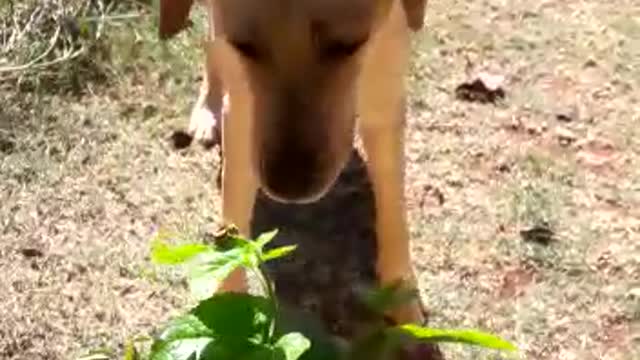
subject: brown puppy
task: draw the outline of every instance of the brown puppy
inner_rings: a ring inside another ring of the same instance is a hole
[[[230,102],[229,114],[222,124],[222,144],[224,156],[222,194],[224,220],[237,226],[247,236],[256,190],[260,187],[274,199],[287,202],[309,202],[321,197],[333,183],[349,156],[356,127],[362,138],[375,197],[378,252],[377,272],[383,285],[405,280],[416,286],[410,260],[409,237],[405,211],[404,186],[405,75],[410,49],[409,30],[421,28],[426,0],[206,0],[210,18],[210,35],[217,38],[207,44],[207,82],[203,91],[211,93],[214,82],[228,94]],[[389,314],[398,322],[420,322],[423,317],[416,301]],[[225,290],[245,291],[247,285],[239,271],[225,283]],[[191,4],[180,0],[163,0],[182,4],[182,10]],[[180,29],[175,24],[164,29]],[[173,13],[163,12],[169,18]]]

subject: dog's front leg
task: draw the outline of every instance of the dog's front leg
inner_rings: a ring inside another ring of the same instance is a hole
[[[250,236],[250,224],[257,188],[257,181],[251,169],[250,146],[249,140],[250,136],[250,118],[246,110],[247,107],[239,96],[229,107],[228,117],[222,123],[222,145],[224,159],[222,173],[222,214],[224,223],[235,225],[242,236]],[[233,273],[222,286],[221,290],[225,291],[244,292],[248,289],[244,271],[240,269]]]
[[[205,67],[204,72],[203,82],[200,89],[199,96],[194,105],[191,115],[188,132],[193,136],[195,140],[206,146],[211,146],[220,142],[220,135],[219,130],[221,126],[220,121],[222,120],[221,111],[221,104],[222,94],[220,81],[216,74],[210,74],[211,69]]]
[[[397,1],[394,6],[388,19],[373,39],[364,60],[359,89],[359,130],[367,157],[367,166],[375,198],[377,245],[377,270],[380,282],[384,285],[391,285],[400,281],[413,289],[417,286],[410,259],[410,246],[404,196],[404,139],[405,117],[405,84],[404,79],[409,53],[409,35],[406,20]],[[404,323],[409,322],[419,323],[424,321],[419,300],[392,310],[389,315],[396,322]]]
[[[252,146],[251,139],[252,125],[250,92],[245,82],[239,73],[237,63],[233,61],[227,62],[226,74],[229,78],[225,80],[225,84],[230,84],[226,88],[229,92],[225,97],[225,103],[223,107],[222,136],[223,165],[222,172],[222,214],[224,223],[235,225],[242,236],[250,236],[250,224],[258,186],[258,182],[252,167]],[[223,284],[222,291],[228,291],[245,292],[248,288],[244,270],[238,270]],[[229,54],[223,51],[221,55]]]
[[[380,282],[384,285],[391,285],[401,280],[404,286],[412,288],[417,287],[411,263],[410,252],[410,244],[404,197],[404,157],[403,138],[404,134],[402,121],[401,102],[389,103],[389,108],[395,110],[393,114],[387,113],[393,121],[384,122],[384,126],[367,128],[366,124],[360,128],[364,147],[367,157],[367,165],[373,188],[376,209],[377,259],[377,271]],[[401,323],[424,321],[418,298],[414,302],[390,312],[391,319]],[[371,112],[368,116],[375,116]],[[386,113],[379,113],[380,117]]]
[[[221,141],[220,135],[222,116],[222,99],[223,95],[222,82],[218,67],[212,53],[207,50],[207,44],[213,41],[223,33],[220,20],[216,26],[216,15],[213,2],[206,1],[202,1],[207,8],[208,14],[208,38],[205,43],[205,62],[203,72],[203,79],[198,98],[192,110],[188,132],[199,142],[206,146],[210,146],[215,145]]]

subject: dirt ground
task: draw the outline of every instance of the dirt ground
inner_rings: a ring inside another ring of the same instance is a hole
[[[410,83],[411,93],[407,143],[407,191],[414,258],[424,301],[432,311],[432,326],[481,328],[506,337],[521,347],[520,359],[545,360],[640,359],[640,3],[636,0],[584,1],[516,0],[453,1],[431,0],[428,7],[425,30],[415,35]],[[149,261],[149,240],[158,229],[169,229],[193,237],[216,228],[219,217],[219,194],[214,184],[219,162],[216,152],[194,146],[178,152],[172,149],[168,140],[173,130],[185,127],[197,91],[201,51],[197,34],[202,31],[202,13],[194,15],[195,29],[164,45],[157,41],[151,16],[143,14],[132,21],[124,17],[108,24],[102,50],[92,55],[93,67],[59,66],[56,72],[16,87],[15,81],[0,76],[0,277],[0,359],[37,359],[73,359],[98,347],[119,355],[124,339],[153,330],[153,325],[182,311],[190,302],[180,274],[153,267]],[[368,278],[371,250],[343,244],[333,230],[349,227],[352,212],[368,216],[367,201],[344,198],[306,220],[317,225],[315,231],[342,245],[335,253],[351,254],[345,266],[362,267],[361,278]],[[479,77],[494,90],[479,94],[505,94],[491,102],[471,101],[456,87]],[[501,359],[503,354],[448,344],[442,347],[448,359]],[[276,212],[293,224],[293,212],[262,203],[259,229],[274,223]],[[326,286],[352,278],[338,275],[330,263],[323,274],[316,260],[315,277]],[[310,274],[284,269],[289,284],[302,283]],[[364,227],[341,238],[371,237]]]

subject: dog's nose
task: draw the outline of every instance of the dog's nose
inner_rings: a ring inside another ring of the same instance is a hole
[[[326,186],[327,178],[324,173],[320,158],[313,150],[301,148],[297,149],[284,148],[274,153],[265,152],[261,168],[262,185],[267,195],[279,201],[301,203],[311,201],[319,195]]]

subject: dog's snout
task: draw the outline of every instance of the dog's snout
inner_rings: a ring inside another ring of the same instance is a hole
[[[261,170],[263,181],[263,186],[269,195],[281,201],[294,202],[303,202],[315,197],[324,187],[326,182],[321,157],[318,152],[309,146],[299,145],[295,146],[285,146],[265,152],[261,166]]]
[[[352,131],[350,117],[344,115],[347,110],[331,97],[323,83],[317,83],[310,89],[299,82],[287,83],[275,87],[276,91],[262,100],[262,118],[255,122],[254,135],[256,139],[255,158],[259,167],[261,188],[272,198],[282,202],[305,203],[312,202],[320,198],[334,182],[344,163],[345,154],[351,149]]]

